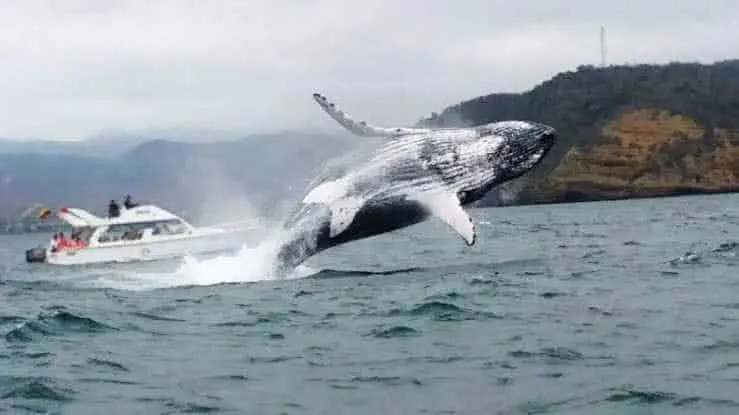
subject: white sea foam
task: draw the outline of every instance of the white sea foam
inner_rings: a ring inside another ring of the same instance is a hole
[[[144,272],[140,270],[114,270],[98,276],[93,285],[125,290],[148,290],[181,286],[205,286],[226,283],[251,282],[280,279],[290,279],[307,277],[319,271],[306,266],[300,266],[286,275],[281,276],[275,273],[276,256],[281,240],[276,238],[271,238],[253,246],[244,246],[235,253],[226,254],[206,259],[199,259],[192,257],[185,257],[175,271],[163,272]]]

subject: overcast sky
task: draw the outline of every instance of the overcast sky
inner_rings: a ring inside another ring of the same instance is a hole
[[[609,1],[587,0],[141,0],[0,0],[0,137],[82,138],[106,130],[140,131],[155,128],[190,127],[233,130],[246,133],[299,128],[338,129],[310,98],[314,90],[325,94],[353,115],[378,124],[410,124],[444,107],[486,93],[525,90],[563,70],[600,62],[599,29],[606,25],[608,63],[665,62],[672,60],[711,61],[739,57],[739,0],[629,0]]]

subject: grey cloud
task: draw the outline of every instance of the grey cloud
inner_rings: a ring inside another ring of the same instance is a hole
[[[607,50],[610,63],[663,62],[674,60],[708,61],[731,58],[739,54],[739,30],[733,20],[739,11],[736,1],[626,0],[615,2],[576,0],[549,2],[539,1],[467,0],[463,2],[436,0],[353,0],[276,0],[264,1],[226,0],[207,2],[155,1],[32,0],[21,2],[3,2],[0,12],[0,136],[29,137],[83,137],[101,130],[132,130],[191,126],[247,132],[299,128],[336,128],[316,107],[309,94],[320,90],[356,115],[380,124],[407,124],[456,102],[490,92],[524,90],[562,70],[599,62],[599,25],[607,26]]]

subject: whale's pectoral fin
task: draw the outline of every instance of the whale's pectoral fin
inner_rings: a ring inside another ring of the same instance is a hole
[[[343,127],[356,135],[366,137],[397,137],[402,135],[427,132],[430,131],[428,129],[396,127],[391,128],[381,127],[371,125],[364,121],[356,120],[348,114],[343,111],[321,94],[314,93],[313,98],[319,105],[326,112]]]
[[[334,201],[331,205],[330,234],[332,238],[338,235],[347,229],[360,209],[363,203],[363,200],[358,198],[346,198]]]
[[[422,200],[432,215],[443,221],[462,237],[468,246],[474,245],[476,240],[476,231],[475,226],[470,216],[462,207],[455,193],[451,192],[435,192],[432,194],[425,196]]]

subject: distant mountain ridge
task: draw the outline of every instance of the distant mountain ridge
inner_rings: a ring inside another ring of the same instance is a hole
[[[150,201],[178,212],[185,211],[195,218],[200,217],[207,211],[230,208],[234,220],[238,219],[240,208],[224,206],[231,204],[241,205],[245,208],[274,211],[274,205],[291,196],[291,187],[305,182],[324,161],[352,147],[356,142],[355,137],[314,133],[285,133],[253,136],[237,140],[202,143],[173,141],[164,139],[146,140],[118,156],[97,157],[81,147],[57,152],[49,149],[45,152],[0,154],[0,215],[13,217],[34,203],[42,203],[53,207],[74,205],[93,210],[102,215],[110,199],[121,200],[128,192],[140,201]]]
[[[155,140],[166,140],[189,143],[220,141],[234,141],[242,138],[243,134],[227,131],[217,130],[173,128],[148,130],[137,133],[109,131],[99,133],[85,139],[71,140],[48,140],[44,139],[32,140],[17,140],[0,138],[0,154],[22,154],[26,153],[41,154],[49,154],[84,155],[94,157],[117,157],[145,142]]]

